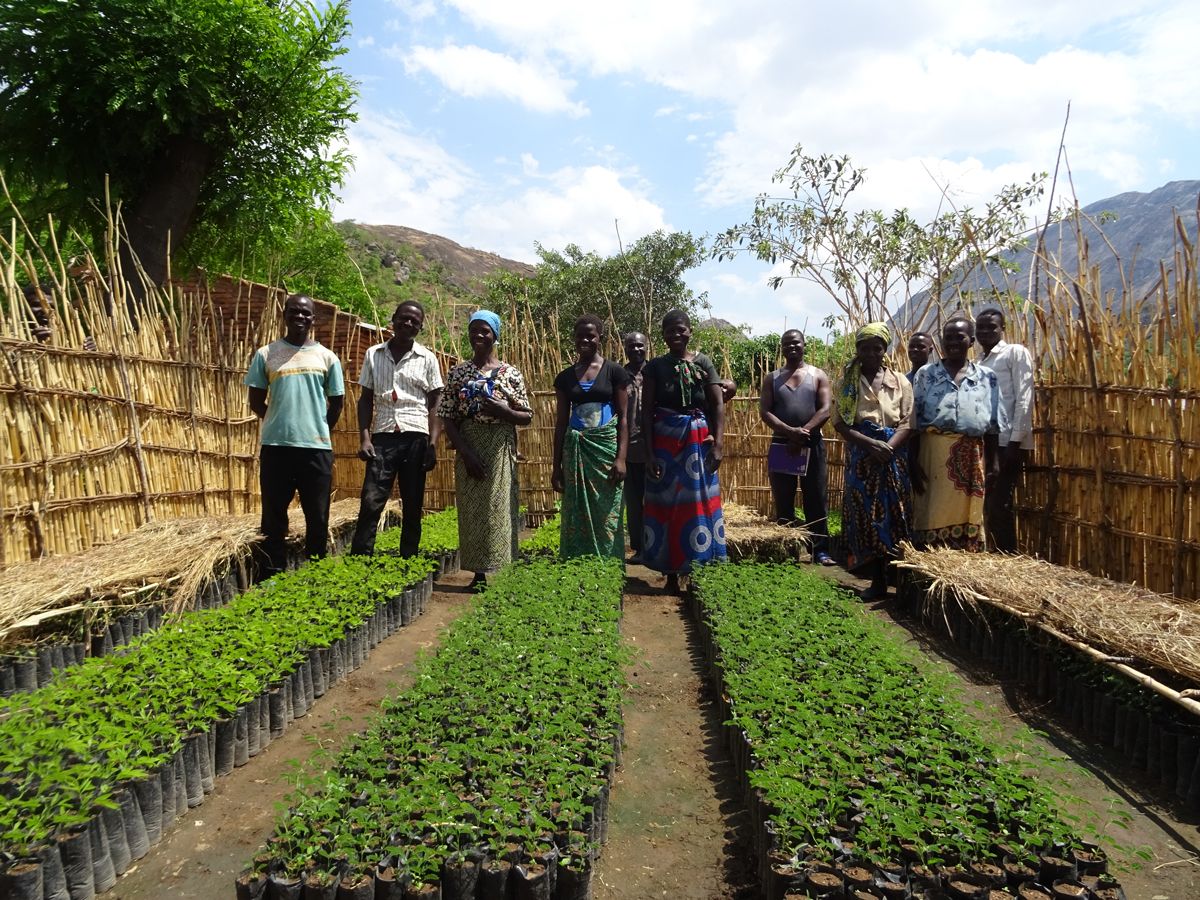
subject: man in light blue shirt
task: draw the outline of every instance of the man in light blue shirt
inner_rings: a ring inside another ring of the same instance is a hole
[[[290,295],[284,305],[285,337],[258,349],[251,358],[245,381],[250,409],[262,420],[260,468],[262,550],[266,558],[264,575],[276,574],[286,567],[285,539],[288,531],[288,506],[298,492],[306,524],[305,554],[308,559],[326,556],[333,459],[331,432],[343,409],[344,383],[341,363],[334,353],[309,337],[316,312],[312,299],[302,295]]]

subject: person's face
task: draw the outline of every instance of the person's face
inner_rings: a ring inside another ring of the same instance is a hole
[[[1001,340],[1003,333],[999,318],[991,315],[984,315],[976,320],[976,338],[985,351],[989,351]]]
[[[401,305],[392,316],[391,324],[393,331],[397,336],[411,340],[423,329],[424,313],[419,309],[413,306]]]
[[[792,331],[784,334],[781,341],[782,354],[789,365],[797,365],[803,362],[805,350],[805,338],[803,334]]]
[[[598,352],[601,341],[601,335],[599,330],[593,323],[579,323],[575,329],[575,348],[581,358],[591,358]]]
[[[644,334],[634,333],[626,336],[624,342],[624,349],[628,363],[635,366],[640,365],[645,362],[647,350],[647,340]]]
[[[663,339],[669,350],[676,355],[683,355],[686,351],[692,332],[690,325],[684,320],[672,320],[663,327]]]
[[[478,354],[486,354],[490,353],[496,341],[495,334],[487,323],[481,320],[477,320],[469,323],[468,334],[469,342],[473,350]]]
[[[312,300],[306,297],[292,297],[286,301],[284,311],[284,318],[289,335],[293,337],[307,337],[311,329],[315,316],[315,310]]]
[[[857,343],[857,354],[864,371],[873,374],[879,370],[883,362],[887,347],[883,340],[877,337],[869,337]]]
[[[942,333],[942,351],[945,359],[953,363],[962,363],[974,341],[969,323],[960,320],[950,322],[944,326]]]
[[[912,366],[918,368],[927,364],[933,348],[932,339],[924,335],[916,335],[909,339],[907,347],[907,354]]]

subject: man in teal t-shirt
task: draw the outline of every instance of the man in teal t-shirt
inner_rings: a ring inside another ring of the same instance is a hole
[[[310,558],[326,556],[333,459],[331,432],[343,408],[344,382],[341,364],[336,354],[309,337],[315,314],[314,302],[304,295],[290,295],[284,305],[285,337],[258,349],[252,356],[245,381],[250,409],[262,420],[260,467],[262,549],[266,557],[265,575],[277,574],[286,567],[285,537],[288,531],[288,506],[298,492],[306,523],[305,556]]]

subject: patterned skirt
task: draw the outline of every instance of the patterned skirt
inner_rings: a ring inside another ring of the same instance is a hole
[[[912,496],[906,449],[896,452],[889,463],[876,462],[866,449],[847,441],[848,457],[843,498],[843,528],[848,550],[847,568],[851,571],[882,559],[894,557],[898,543],[909,538],[910,530]],[[888,441],[896,430],[868,422],[855,424],[854,429],[873,439]]]
[[[563,558],[583,556],[612,556],[620,559],[624,556],[623,495],[621,484],[610,482],[609,475],[617,454],[617,420],[613,419],[603,426],[583,429],[567,428],[563,453],[564,495],[561,512],[560,553]]]
[[[460,432],[474,449],[485,470],[485,478],[479,479],[470,478],[460,455],[455,461],[455,482],[461,565],[464,570],[478,573],[495,571],[513,560],[517,554],[519,537],[519,507],[516,456],[516,429],[509,423],[488,424],[465,418],[458,425]]]
[[[718,475],[706,465],[709,431],[705,417],[699,413],[680,413],[659,408],[655,412],[654,430],[650,444],[652,460],[664,466],[662,479],[654,479],[648,467],[643,509],[644,521],[643,559],[649,568],[667,574],[689,573],[696,565],[726,559],[726,539]]]
[[[932,431],[920,433],[919,463],[926,477],[925,493],[915,498],[913,541],[918,546],[943,545],[956,549],[978,552],[984,550],[984,503],[985,481],[984,438]]]

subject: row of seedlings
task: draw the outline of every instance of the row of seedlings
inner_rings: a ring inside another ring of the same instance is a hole
[[[423,515],[419,552],[433,560],[438,566],[437,575],[440,576],[460,571],[457,512],[456,508],[452,507]],[[381,554],[397,554],[400,549],[401,528],[380,532],[375,543],[375,552]]]
[[[86,900],[105,890],[160,837],[171,822],[202,802],[215,777],[245,762],[282,733],[295,717],[305,715],[317,697],[362,663],[370,648],[422,609],[431,592],[433,562],[425,558],[332,557],[267,580],[221,608],[190,613],[133,642],[122,653],[85,660],[39,691],[14,695],[0,702],[0,896],[29,900]]]
[[[576,900],[589,897],[593,861],[605,836],[607,803],[620,747],[624,653],[618,631],[623,574],[616,561],[591,558],[560,563],[542,560],[503,569],[444,637],[439,652],[422,663],[414,686],[384,704],[380,715],[339,757],[318,788],[301,796],[236,883],[236,897],[443,900],[526,898]]]
[[[1121,888],[1108,874],[1103,849],[1078,840],[1065,823],[1061,802],[1036,774],[1009,760],[1014,747],[984,736],[978,723],[954,698],[951,676],[933,673],[850,598],[819,577],[790,566],[744,564],[705,567],[696,575],[693,610],[702,624],[706,656],[727,723],[726,733],[755,824],[760,874],[766,897],[905,898],[911,896],[1041,900],[1052,896],[1121,898]]]
[[[1015,680],[1040,704],[1055,711],[1058,723],[1088,740],[1089,745],[1112,748],[1124,769],[1140,772],[1167,803],[1173,801],[1188,815],[1200,815],[1200,720],[1130,679],[1006,612],[984,604],[965,606],[951,602],[939,605],[929,620],[974,661],[986,663],[1007,679]],[[928,587],[921,579],[910,579],[905,592],[910,596]],[[1168,673],[1157,673],[1161,681],[1173,680]],[[1175,686],[1181,690],[1191,685],[1178,680]]]
[[[138,638],[160,627],[166,618],[164,603],[170,592],[165,585],[151,585],[129,591],[105,605],[92,603],[77,613],[54,617],[32,632],[32,639],[10,645],[0,655],[0,698],[17,692],[36,690],[47,685],[59,671],[82,662],[86,658],[111,654]],[[234,556],[216,562],[210,575],[205,577],[189,604],[197,611],[226,605],[249,586],[251,573],[247,558]],[[334,554],[340,553],[348,543],[353,527],[351,523],[331,533]],[[288,544],[289,570],[302,566],[302,541],[295,539]],[[388,519],[395,518],[389,510]]]
[[[547,518],[527,537],[522,539],[519,544],[519,550],[521,557],[525,559],[546,558],[553,558],[558,556],[560,548],[561,512],[555,512]]]

